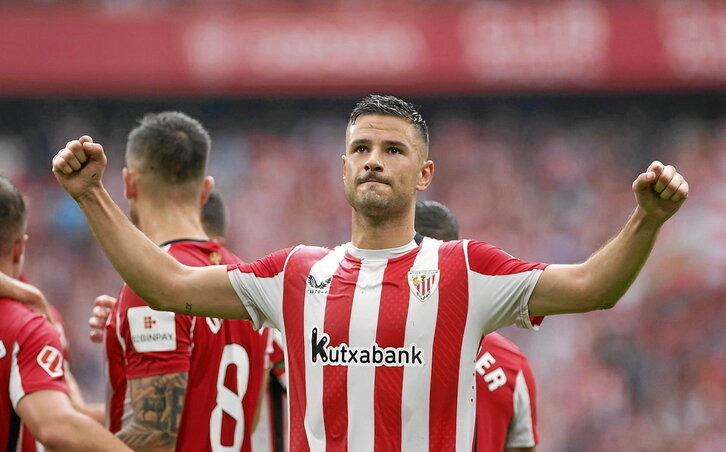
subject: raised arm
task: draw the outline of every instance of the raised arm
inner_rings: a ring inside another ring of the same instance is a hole
[[[530,314],[536,316],[589,311],[613,307],[632,284],[650,254],[661,226],[679,209],[688,196],[689,185],[673,166],[665,166],[656,160],[631,184],[637,201],[637,207],[619,234],[583,263],[574,265],[550,265],[542,274],[529,301]]]
[[[248,314],[237,296],[228,279],[225,266],[191,267],[181,264],[158,247],[131,223],[112,199],[101,183],[107,161],[102,147],[86,135],[77,140],[71,141],[53,158],[53,172],[60,184],[79,205],[84,214],[93,233],[116,270],[131,288],[154,309],[180,312],[186,314],[230,318],[249,318]]]

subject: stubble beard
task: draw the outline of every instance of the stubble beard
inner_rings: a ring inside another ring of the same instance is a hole
[[[372,190],[366,190],[363,194],[356,191],[352,193],[346,193],[349,203],[354,210],[365,217],[371,219],[378,221],[376,222],[384,221],[395,216],[398,211],[404,206],[405,200],[400,196],[393,193],[382,193]]]

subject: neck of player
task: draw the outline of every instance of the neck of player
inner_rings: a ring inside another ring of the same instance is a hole
[[[160,244],[179,239],[189,239],[208,240],[201,223],[201,206],[196,203],[187,203],[161,202],[149,200],[150,201],[137,201],[136,209],[138,214],[137,227],[155,243]]]
[[[372,217],[353,210],[352,215],[352,233],[351,240],[352,244],[358,248],[371,250],[395,248],[406,245],[413,239],[415,234],[414,225],[414,218],[415,211],[413,207],[399,214],[391,214],[379,217]]]

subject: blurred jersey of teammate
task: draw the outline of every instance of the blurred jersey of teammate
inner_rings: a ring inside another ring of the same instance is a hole
[[[268,356],[268,365],[269,371],[267,387],[262,390],[257,424],[252,436],[252,452],[282,452],[288,450],[287,431],[288,426],[287,417],[287,382],[284,363],[284,354],[280,332],[275,329],[269,329]]]
[[[52,304],[48,306],[49,313],[54,323],[52,324],[58,333],[60,342],[62,355],[65,361],[65,372],[69,371],[67,365],[70,360],[70,354],[67,337],[65,333],[65,325],[62,317],[60,313]],[[33,452],[43,450],[42,446],[35,440],[27,426],[23,425],[21,435],[20,450],[23,452]],[[23,282],[29,283],[27,277],[22,272],[18,279]]]
[[[536,394],[534,377],[526,357],[518,347],[498,333],[494,332],[483,337],[476,359],[476,426],[474,450],[481,452],[497,452],[510,449],[525,450],[533,450],[539,441],[536,425]],[[415,230],[420,234],[442,240],[457,240],[459,236],[459,225],[453,213],[444,205],[434,201],[418,201],[416,205]],[[531,319],[532,323],[538,325],[543,320],[540,316]]]
[[[250,435],[264,374],[267,343],[267,330],[255,331],[248,321],[197,317],[153,310],[124,284],[113,310],[106,334],[106,346],[110,386],[109,427],[129,444],[139,448],[174,444],[177,451],[250,450]],[[189,266],[227,265],[242,262],[215,240],[208,240],[201,226],[199,198],[211,186],[204,174],[209,146],[209,137],[198,122],[177,111],[146,116],[130,134],[126,157],[128,167],[124,171],[125,193],[129,199],[131,219],[150,237],[172,237],[158,245],[179,261]],[[155,440],[139,441],[139,431]]]
[[[64,377],[62,348],[59,334],[43,315],[38,314],[16,301],[2,300],[0,304],[0,450],[36,451],[36,442],[28,432],[21,435],[21,422],[15,410],[17,404],[24,395],[37,391],[49,389],[66,392],[66,387]]]
[[[64,355],[59,329],[49,321],[47,303],[38,289],[20,281],[25,255],[27,215],[23,196],[9,180],[0,175],[0,271],[3,275],[3,294],[28,292],[37,293],[42,299],[41,306],[30,303],[44,313],[37,313],[19,302],[22,297],[0,297],[0,450],[32,452],[48,449],[81,451],[100,450],[129,450],[99,424],[75,409],[69,396]]]

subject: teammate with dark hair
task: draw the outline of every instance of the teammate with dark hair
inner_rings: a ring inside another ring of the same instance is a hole
[[[280,329],[285,340],[289,398],[291,450],[469,450],[473,441],[475,409],[475,375],[473,363],[482,335],[511,324],[531,329],[530,317],[611,308],[629,287],[649,255],[662,224],[679,209],[688,195],[688,185],[673,167],[654,162],[631,185],[638,205],[620,233],[581,265],[551,265],[523,262],[484,242],[464,240],[446,242],[415,236],[414,223],[416,194],[430,186],[435,165],[428,157],[428,142],[421,132],[424,123],[409,103],[391,96],[374,96],[360,102],[366,108],[348,124],[342,165],[345,194],[352,209],[351,242],[330,249],[303,245],[281,250],[251,264],[197,268],[186,266],[170,258],[134,228],[107,193],[100,181],[107,162],[102,146],[86,135],[70,143],[53,158],[53,171],[62,187],[77,201],[103,249],[126,282],[156,309],[233,318],[250,318],[256,326],[271,325]]]
[[[36,451],[36,443],[23,442],[20,435],[22,425],[29,429],[35,439],[44,446],[56,450],[94,451],[103,450],[129,450],[98,423],[74,409],[68,396],[64,376],[64,358],[59,334],[44,315],[38,314],[15,300],[3,299],[0,303],[0,450]],[[17,279],[22,271],[25,247],[28,238],[25,234],[27,219],[24,199],[17,189],[6,177],[0,176],[0,272]]]
[[[202,214],[201,219],[203,228],[209,237],[224,243],[224,238],[227,227],[228,219],[227,208],[223,202],[220,194],[216,191],[212,191],[209,196],[206,202],[202,207]]]
[[[114,306],[105,336],[110,381],[114,391],[109,403],[109,425],[124,441],[135,449],[192,451],[219,450],[224,447],[245,451],[250,449],[250,435],[265,368],[267,333],[253,331],[249,322],[238,320],[205,319],[153,310],[126,285],[122,290],[115,305],[111,296],[97,297],[96,306]],[[164,251],[186,265],[197,266],[238,264],[240,260],[217,242],[209,239],[202,222],[202,207],[212,190],[213,180],[205,174],[211,143],[209,136],[198,121],[180,112],[165,112],[146,115],[129,134],[126,153],[127,167],[123,169],[124,193],[130,204],[130,219]],[[130,418],[122,418],[125,412],[133,413]]]
[[[534,376],[526,356],[515,344],[495,331],[484,336],[477,354],[475,368],[478,375],[476,379],[476,415],[475,450],[483,452],[495,451],[518,452],[533,452],[539,440],[536,426],[536,393]],[[418,201],[416,205],[415,230],[422,235],[441,240],[459,240],[459,224],[453,213],[444,205],[435,201]]]

